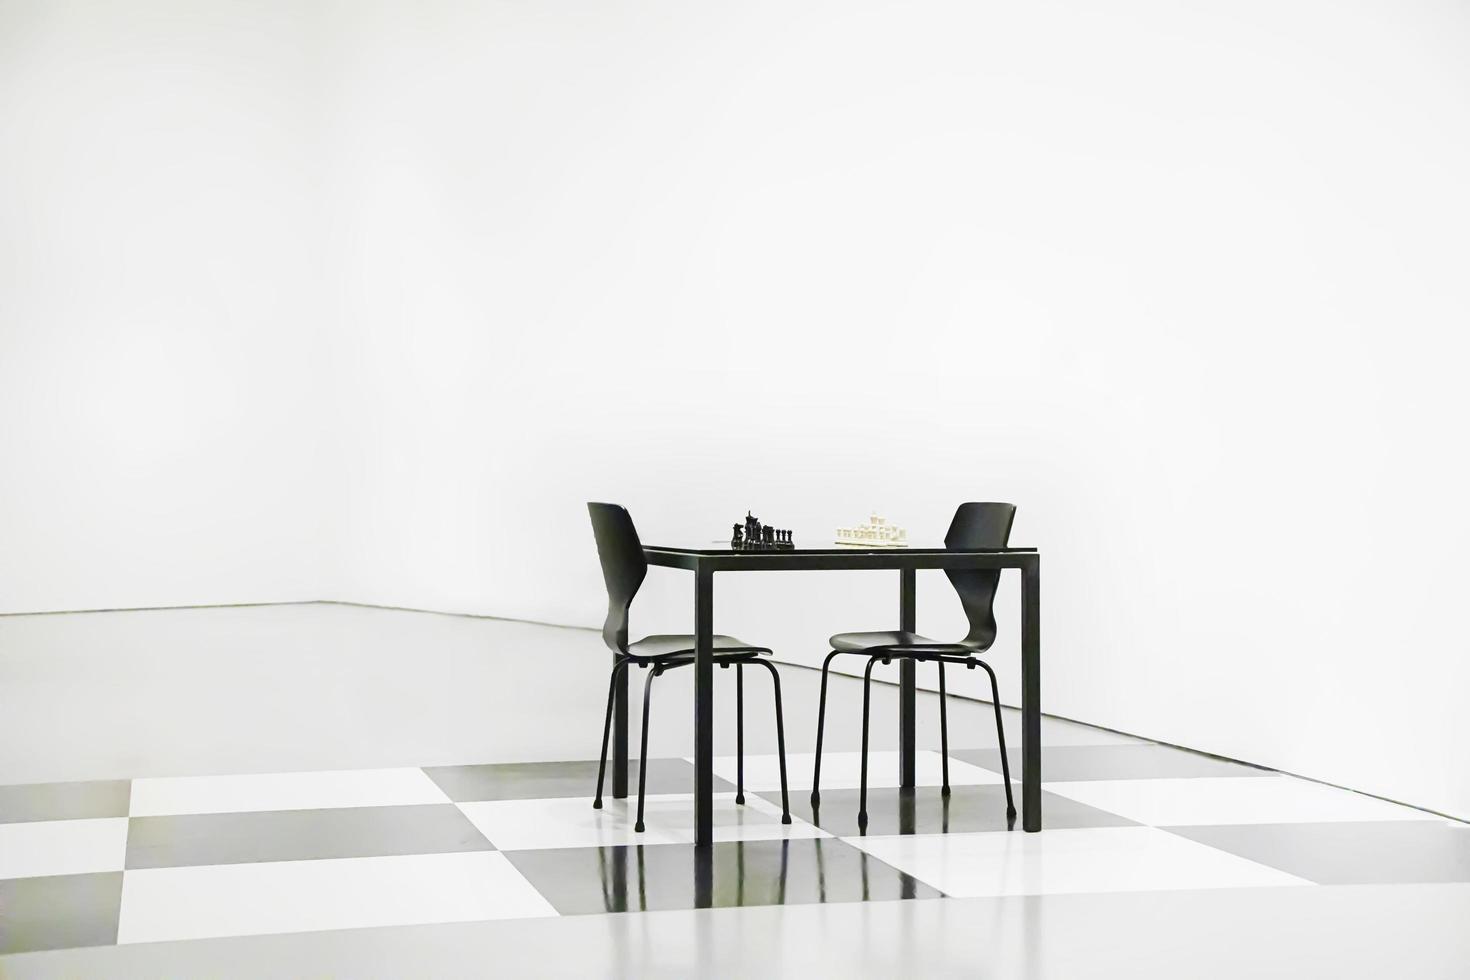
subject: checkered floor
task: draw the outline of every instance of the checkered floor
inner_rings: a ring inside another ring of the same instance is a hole
[[[1340,790],[1152,744],[1055,746],[1044,752],[1046,831],[1035,835],[1007,831],[998,751],[960,750],[951,755],[952,796],[940,797],[940,756],[921,753],[917,791],[899,792],[893,753],[873,754],[867,836],[856,836],[858,755],[834,752],[824,756],[821,812],[809,808],[811,755],[789,756],[794,824],[782,826],[776,758],[747,757],[745,805],[734,803],[734,759],[717,759],[716,843],[709,867],[695,869],[690,761],[666,758],[649,763],[647,832],[632,832],[631,800],[590,808],[596,762],[576,762],[152,779],[0,787],[0,952],[412,924],[734,906],[1011,895],[1373,883],[1470,881],[1470,826]]]

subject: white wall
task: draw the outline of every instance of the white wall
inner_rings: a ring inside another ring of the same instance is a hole
[[[335,10],[335,244],[342,256],[344,411],[367,422],[352,432],[343,594],[380,602],[594,624],[602,611],[583,502],[592,497],[627,502],[648,539],[718,537],[748,507],[812,540],[876,507],[924,537],[938,537],[958,500],[1009,499],[1021,504],[1015,540],[1045,549],[1046,706],[1065,714],[1470,816],[1470,739],[1460,697],[1470,677],[1458,605],[1470,579],[1458,557],[1470,537],[1463,433],[1469,148],[1464,5],[1419,3],[805,3],[340,4]],[[896,614],[892,575],[720,581],[718,624],[813,663],[829,630],[890,624]],[[656,572],[636,619],[648,631],[688,623],[688,578]],[[921,591],[921,625],[943,636],[960,629],[954,602],[936,580]],[[1014,594],[1000,661],[1014,698]]]
[[[1045,706],[1059,713],[1470,816],[1470,731],[1459,710],[1470,673],[1457,607],[1469,577],[1457,556],[1470,538],[1463,428],[1469,150],[1465,7],[1450,2],[962,3],[373,3],[324,2],[312,7],[149,4],[147,16],[96,6],[4,6],[4,138],[28,148],[1,160],[5,414],[3,520],[5,609],[322,596],[592,625],[602,607],[583,501],[625,501],[649,540],[720,536],[748,506],[811,541],[875,508],[935,539],[961,499],[1009,499],[1022,505],[1014,540],[1045,550]],[[894,576],[814,575],[721,580],[718,625],[814,663],[828,631],[892,623]],[[656,572],[636,613],[649,631],[688,623],[688,578]],[[939,636],[962,628],[939,577],[923,583],[920,626]],[[1014,700],[1014,592],[1005,592],[999,662]]]
[[[304,599],[320,596],[323,572],[318,514],[331,487],[322,464],[320,230],[315,22],[289,3],[13,1],[0,2],[0,612]]]

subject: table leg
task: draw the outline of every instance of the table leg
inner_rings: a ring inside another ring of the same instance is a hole
[[[628,797],[629,721],[629,670],[625,669],[621,673],[614,686],[613,757],[612,798],[623,799]],[[614,657],[615,664],[618,658]]]
[[[1042,830],[1040,704],[1041,700],[1040,665],[1040,582],[1039,556],[1033,556],[1022,572],[1021,617],[1022,691],[1022,805],[1023,829],[1028,833]]]
[[[900,664],[900,693],[899,706],[900,788],[913,789],[916,784],[916,664],[912,659],[901,659]],[[912,569],[902,569],[900,581],[900,631],[916,632],[916,572]]]
[[[695,846],[709,847],[712,843],[713,803],[713,753],[714,731],[713,708],[713,573],[705,568],[697,568],[695,572],[695,772]]]

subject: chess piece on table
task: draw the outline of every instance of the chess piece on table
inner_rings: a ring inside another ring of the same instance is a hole
[[[741,525],[737,523],[733,525],[731,544],[732,548],[739,548],[743,541],[743,530]]]

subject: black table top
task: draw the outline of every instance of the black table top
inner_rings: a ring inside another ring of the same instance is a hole
[[[673,545],[644,545],[645,552],[652,551],[702,556],[785,555],[878,555],[985,554],[1035,553],[1035,548],[1010,547],[979,549],[950,549],[942,545],[915,547],[882,547],[832,544],[811,547],[735,549],[727,542],[683,542]]]
[[[1039,553],[1033,548],[1007,548],[976,550],[953,550],[943,547],[880,548],[857,546],[828,545],[777,549],[733,549],[729,544],[706,541],[682,545],[644,545],[644,556],[649,565],[711,571],[961,568],[1038,568]]]

